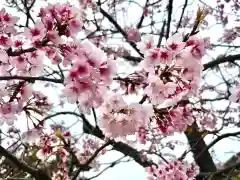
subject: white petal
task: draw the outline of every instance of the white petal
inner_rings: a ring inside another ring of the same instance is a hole
[[[9,57],[7,53],[5,52],[7,51],[1,50],[0,51],[0,61],[4,62],[4,63],[8,62]]]

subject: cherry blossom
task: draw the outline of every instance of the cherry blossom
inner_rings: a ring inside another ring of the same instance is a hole
[[[133,42],[139,42],[141,37],[140,38],[140,34],[137,29],[131,28],[126,28],[127,37],[128,41]]]
[[[11,102],[7,103],[9,102],[2,104],[0,108],[0,114],[1,118],[0,125],[4,124],[5,123],[11,126],[12,125],[13,125],[15,120],[17,120],[16,113],[20,112],[19,111],[18,106],[19,105],[13,102]]]
[[[152,36],[150,35],[146,35],[142,37],[140,42],[137,43],[137,47],[138,47],[141,53],[145,54],[146,51],[153,48],[154,46],[154,41]]]
[[[38,138],[40,137],[42,132],[41,131],[40,129],[34,129],[36,128],[32,129],[31,129],[27,131],[22,133],[21,137],[23,142],[29,142],[27,143],[35,142],[37,138]]]
[[[2,23],[10,25],[14,25],[18,20],[20,18],[13,16],[12,16],[6,12],[7,11],[3,8],[1,11],[1,15],[0,13],[1,17],[0,15]]]
[[[101,109],[102,109],[100,126],[106,134],[106,136],[111,137],[119,137],[134,134],[137,132],[138,128],[146,126],[150,121],[150,119],[153,115],[153,110],[152,106],[143,105],[135,103],[127,105],[124,101],[119,94],[114,94],[116,95],[110,96],[109,100],[104,103],[101,107]]]
[[[178,33],[174,34],[172,37],[168,38],[168,39],[166,44],[168,49],[176,53],[180,52],[185,46],[185,44],[187,43],[183,42],[183,40],[182,36]]]
[[[240,86],[236,86],[238,87],[234,87],[230,88],[230,92],[231,94],[229,98],[230,101],[238,103],[240,100]]]
[[[16,68],[20,70],[22,70],[26,68],[28,63],[27,61],[27,57],[25,55],[22,55],[18,56],[9,58],[11,59],[9,60],[11,65]]]
[[[192,164],[188,163],[185,161],[172,161],[165,165],[161,165],[157,168],[153,167],[147,167],[146,170],[149,174],[149,178],[148,179],[170,179],[189,180],[194,180],[196,175],[199,173],[199,167],[193,163]]]
[[[46,31],[43,23],[39,20],[35,23],[35,27],[33,28],[25,28],[24,33],[26,37],[33,40],[34,42],[34,40],[38,40],[42,39],[45,35],[45,31]]]
[[[8,62],[9,57],[7,53],[5,52],[7,51],[1,50],[0,51],[1,62],[6,63]]]
[[[92,43],[88,42],[84,42],[75,47],[79,50],[76,54],[75,49],[73,52],[74,54],[71,59],[74,65],[72,66],[69,74],[66,79],[66,87],[63,91],[64,95],[66,95],[68,99],[71,103],[78,101],[83,107],[81,108],[87,107],[86,110],[92,107],[96,107],[96,108],[100,106],[102,101],[102,95],[106,90],[105,86],[110,85],[112,81],[112,77],[115,73],[116,69],[113,62],[99,49],[95,47]],[[70,54],[65,54],[68,56]]]
[[[4,48],[2,49],[7,49],[12,45],[12,41],[11,37],[8,36],[4,34],[0,34],[0,47]]]

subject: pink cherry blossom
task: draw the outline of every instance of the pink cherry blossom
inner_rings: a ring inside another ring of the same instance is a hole
[[[3,49],[7,49],[12,45],[12,41],[11,37],[8,36],[3,34],[0,34],[0,47],[5,48]]]
[[[127,37],[128,41],[133,42],[139,42],[141,39],[140,34],[137,29],[131,28],[126,28]]]
[[[153,76],[149,76],[149,85],[145,88],[145,92],[148,96],[150,98],[151,102],[153,105],[160,104],[164,101],[165,97],[164,92],[163,94],[164,90],[164,85],[162,81],[156,76],[152,75]]]
[[[166,44],[168,49],[176,53],[180,52],[183,48],[184,49],[186,43],[183,42],[183,38],[182,38],[181,34],[177,33],[175,34],[169,38],[168,39]]]
[[[41,51],[38,50],[27,54],[28,60],[28,62],[34,65],[41,64],[43,60],[44,56],[44,53]]]
[[[7,55],[6,51],[2,50],[0,50],[0,54],[1,60],[0,58],[1,62],[6,63],[8,62],[9,58],[8,53]]]
[[[230,90],[231,96],[230,94],[229,100],[233,102],[237,102],[236,103],[240,102],[240,86],[236,86],[238,87],[231,87]]]
[[[110,137],[115,137],[113,138],[134,134],[137,132],[138,128],[143,127],[146,125],[150,122],[149,118],[154,115],[153,114],[153,110],[152,106],[144,106],[140,104],[136,103],[134,103],[127,105],[120,96],[116,94],[116,95],[111,96],[111,98],[101,106],[102,111],[101,116],[101,121],[100,126],[109,138]]]
[[[1,119],[0,124],[1,126],[4,122],[10,126],[13,125],[15,120],[17,120],[16,114],[18,111],[18,105],[15,103],[4,103],[0,108],[0,115]]]
[[[161,179],[168,180],[172,179],[187,180],[193,180],[198,172],[199,174],[199,167],[193,163],[188,163],[185,161],[172,161],[167,164],[163,164],[161,165],[156,169],[154,169],[154,174],[152,170],[154,168],[150,167],[148,168],[149,176],[150,179]]]
[[[44,69],[43,62],[40,61],[38,64],[32,65],[29,67],[29,74],[33,76],[37,76],[41,74],[42,73]]]
[[[26,84],[26,85],[22,87],[20,91],[21,97],[22,99],[27,100],[32,96],[32,86],[30,84]]]
[[[57,31],[55,30],[51,30],[53,31],[48,31],[46,37],[47,35],[47,39],[52,42],[55,46],[57,46],[62,43],[62,40],[60,36],[59,36]]]
[[[79,17],[78,20],[76,17],[75,19],[71,19],[68,23],[69,23],[69,29],[71,36],[72,37],[76,37],[76,36],[81,29],[83,25],[82,21]]]
[[[28,58],[24,55],[19,55],[21,56],[11,57],[10,60],[10,64],[14,67],[21,70],[26,68],[27,64],[28,64],[27,59]]]
[[[65,89],[64,87],[63,93],[62,95],[67,97],[68,101],[68,102],[73,103],[75,103],[76,102],[78,98],[79,90],[76,84],[69,84],[67,85],[66,85]]]
[[[35,27],[33,28],[25,28],[24,33],[26,37],[34,41],[35,40],[40,40],[44,37],[46,29],[45,28],[43,23],[40,20],[35,23]]]
[[[154,40],[152,36],[150,35],[146,35],[142,37],[140,42],[137,43],[137,47],[138,47],[141,53],[145,54],[146,51],[153,48],[154,46]]]

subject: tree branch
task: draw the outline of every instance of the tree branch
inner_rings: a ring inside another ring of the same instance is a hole
[[[207,179],[207,177],[215,178],[213,177],[217,178],[213,180],[217,180],[226,179],[226,177],[222,175],[225,174],[226,174],[232,171],[232,169],[239,169],[240,167],[240,162],[237,163],[224,169],[216,171],[212,173],[213,172],[202,172],[198,175],[197,176],[197,180],[200,179]]]
[[[166,36],[165,34],[167,40],[169,38],[170,30],[171,23],[172,17],[173,2],[173,0],[169,0],[169,3],[167,8],[168,10],[168,16],[167,25]]]
[[[0,81],[7,80],[22,80],[27,81],[33,83],[36,81],[45,81],[49,82],[58,83],[62,84],[63,82],[63,80],[61,79],[55,79],[39,76],[39,77],[23,76],[0,76]]]
[[[153,162],[147,160],[143,160],[141,157],[141,153],[135,149],[128,145],[122,142],[117,142],[114,140],[109,140],[109,144],[113,146],[113,149],[124,154],[126,156],[128,156],[132,158],[140,165],[144,167],[148,167],[154,164]],[[59,112],[49,116],[44,120],[55,117],[59,115],[68,115],[66,114],[73,115],[79,117],[83,120],[83,127],[84,133],[90,134],[100,139],[105,140],[105,136],[98,126],[92,126],[84,115],[69,111],[64,111],[66,112]]]
[[[204,65],[204,69],[203,69],[204,71],[208,69],[213,68],[220,64],[228,62],[233,62],[240,59],[240,54],[236,54],[236,55],[223,56],[218,58],[215,60],[209,62],[205,64]]]
[[[220,136],[219,136],[204,148],[196,157],[197,159],[200,158],[201,158],[202,154],[213,146],[218,142],[223,139],[231,136],[235,136],[240,135],[240,131],[232,133],[227,133]]]
[[[19,161],[15,156],[10,153],[4,148],[1,145],[0,147],[0,155],[4,156],[6,158],[12,162],[16,167],[30,174],[37,180],[51,180],[51,178],[46,174],[39,170],[37,170],[29,166],[23,162]]]
[[[200,168],[200,172],[214,172],[217,170],[212,158],[209,152],[208,151],[204,151],[204,152],[201,157],[202,158],[196,158],[199,152],[200,152],[207,146],[202,136],[202,133],[197,130],[197,125],[195,121],[192,126],[191,125],[192,131],[191,133],[187,133],[186,131],[185,135],[186,135],[193,154],[193,156],[196,162]]]
[[[144,6],[143,10],[139,23],[137,25],[137,29],[141,28],[145,15],[144,14],[145,8],[149,7],[148,6],[148,4],[149,0],[146,0],[145,6]]]
[[[178,24],[176,28],[176,32],[178,32],[179,27],[180,28],[184,14],[188,3],[188,0],[185,0],[185,2],[183,6],[182,11]]]
[[[97,156],[103,149],[109,145],[110,145],[110,141],[107,141],[107,142],[97,149],[91,157],[92,158],[89,158],[87,162],[85,164],[86,166],[90,165],[90,164]],[[79,168],[72,179],[72,180],[76,180],[82,169],[80,168]]]
[[[104,17],[106,17],[115,27],[124,37],[126,39],[127,39],[127,35],[126,33],[121,27],[113,18],[111,15],[110,15],[104,10],[100,7],[100,6],[99,4],[100,11]],[[128,42],[138,54],[142,57],[143,57],[143,54],[140,52],[135,43],[131,42]]]
[[[157,47],[160,47],[162,40],[162,39],[164,36],[164,30],[166,25],[166,21],[164,19],[163,23],[159,37]]]

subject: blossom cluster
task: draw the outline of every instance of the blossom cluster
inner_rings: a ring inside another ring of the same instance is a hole
[[[158,168],[153,167],[155,166],[146,168],[146,169],[149,174],[149,175],[148,179],[151,180],[159,179],[164,180],[195,180],[196,175],[199,173],[199,168],[193,163],[188,163],[185,161],[170,161],[172,162],[168,162],[168,164],[162,164],[157,167]]]
[[[139,127],[144,127],[150,122],[150,118],[154,115],[152,106],[148,105],[142,105],[138,103],[134,103],[128,104],[125,102],[120,94],[112,93],[114,94],[108,94],[107,98],[102,105],[100,109],[101,112],[100,119],[101,117],[100,126],[104,131],[106,135],[106,136],[114,138],[121,136],[132,135],[136,133]]]
[[[100,143],[100,141],[90,136],[86,136],[84,139],[83,137],[81,149],[75,149],[76,153],[76,155],[80,164],[86,164],[93,155],[94,155],[95,151],[101,147],[102,143]],[[100,165],[98,161],[98,157],[104,155],[106,151],[104,149],[89,163],[89,167],[90,166],[96,170],[98,170],[99,166]]]
[[[67,97],[69,102],[72,103],[78,102],[84,109],[97,108],[101,105],[103,101],[103,97],[112,81],[112,77],[115,72],[115,68],[114,64],[111,59],[109,59],[103,51],[94,46],[91,42],[87,41],[80,44],[74,48],[67,46],[63,47],[63,55],[65,60],[71,60],[72,66],[68,75],[65,80],[66,85],[63,91],[63,95]]]
[[[141,72],[136,72],[129,76],[124,78],[119,77],[115,79],[123,84],[125,83],[127,90],[125,91],[131,94],[139,91],[142,89],[146,98],[146,103],[142,102],[131,105],[126,105],[126,104],[120,95],[116,94],[107,98],[101,108],[101,126],[106,134],[109,134],[113,137],[122,137],[139,132],[139,128],[145,127],[150,124],[150,127],[156,127],[164,135],[172,134],[175,132],[183,132],[194,122],[193,111],[191,107],[181,102],[197,94],[200,85],[202,66],[201,60],[204,55],[209,44],[208,38],[201,40],[191,36],[186,42],[183,42],[183,37],[179,34],[175,34],[167,40],[166,48],[156,48],[152,37],[148,36],[138,43],[139,50],[144,54],[144,59],[139,66],[142,68]],[[145,117],[142,116],[142,111],[136,109],[136,107],[144,107],[148,105],[148,113],[145,113]],[[139,135],[143,138],[146,138],[146,135]],[[146,141],[141,138],[142,143]]]
[[[73,162],[79,165],[85,165],[94,154],[97,149],[103,144],[99,141],[95,139],[90,136],[86,136],[82,141],[81,148],[77,147],[77,142],[78,142],[64,126],[58,125],[52,125],[48,127],[47,126],[40,128],[36,129],[36,128],[30,130],[26,132],[22,135],[22,140],[25,142],[31,143],[38,148],[36,153],[36,157],[43,163],[47,164],[48,163],[57,163],[57,171],[52,171],[52,179],[57,180],[59,179],[64,180],[70,180],[69,171],[69,156],[75,154],[72,158],[76,158]],[[97,158],[105,153],[105,148],[88,164],[92,168],[98,169],[99,165]]]
[[[44,129],[42,130],[46,132],[43,135],[41,132],[41,136],[34,142],[39,148],[38,152],[36,154],[37,158],[42,161],[45,162],[51,162],[57,161],[57,167],[58,171],[56,172],[52,172],[53,174],[53,179],[57,179],[57,177],[64,180],[69,180],[68,170],[69,152],[65,149],[67,149],[67,145],[71,146],[71,138],[70,134],[66,132],[63,135],[60,129],[56,130],[50,128],[48,129]]]

